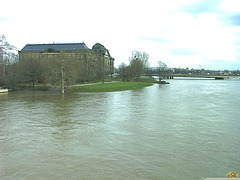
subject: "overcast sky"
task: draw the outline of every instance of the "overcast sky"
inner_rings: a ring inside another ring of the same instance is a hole
[[[115,67],[122,62],[127,63],[132,50],[146,51],[150,56],[149,61],[151,66],[157,66],[158,61],[164,61],[169,67],[198,68],[222,70],[227,69],[233,70],[240,69],[240,0],[129,0],[40,0],[0,0],[0,33],[5,35],[10,43],[14,45],[20,50],[28,43],[33,43],[84,42],[90,48],[98,42],[104,45],[115,59]]]

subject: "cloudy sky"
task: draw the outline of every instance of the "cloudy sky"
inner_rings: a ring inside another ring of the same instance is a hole
[[[158,61],[164,61],[169,67],[198,68],[222,70],[227,69],[233,70],[240,69],[240,0],[143,0],[46,0],[5,0],[7,1],[0,0],[1,7],[0,14],[0,33],[5,35],[10,43],[14,45],[20,50],[28,43],[36,43],[83,42],[90,48],[97,42],[103,44],[110,52],[115,59],[116,66],[123,62],[127,63],[132,50],[146,51],[150,56],[149,61],[151,66],[157,66]]]

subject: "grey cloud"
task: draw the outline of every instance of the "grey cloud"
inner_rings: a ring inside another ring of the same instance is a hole
[[[171,52],[173,55],[196,55],[196,52],[190,49],[184,48],[182,49],[172,49]]]
[[[228,15],[230,14],[223,16],[222,20],[223,20],[225,25],[230,26],[240,26],[240,13],[236,14],[232,14]]]
[[[203,13],[218,13],[220,11],[218,7],[218,5],[224,0],[198,0],[197,2],[189,5],[182,8],[181,7],[181,11],[189,13],[193,15],[197,15]]]
[[[148,37],[141,37],[140,39],[152,41],[162,43],[170,42],[168,40],[160,38]]]
[[[0,21],[8,21],[9,19],[4,17],[0,17]]]
[[[238,39],[235,41],[235,45],[240,46],[240,39]]]
[[[219,5],[225,0],[198,0],[194,3],[181,8],[180,11],[188,13],[194,15],[192,16],[196,16],[203,13],[214,13],[218,15],[219,15],[219,20],[223,21],[224,25],[227,26],[240,26],[240,13],[231,13],[224,11]]]

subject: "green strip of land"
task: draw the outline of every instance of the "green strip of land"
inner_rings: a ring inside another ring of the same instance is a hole
[[[139,89],[145,87],[150,86],[154,83],[150,82],[111,82],[113,83],[96,84],[80,86],[72,86],[69,90],[69,91],[74,92],[110,92],[117,91],[132,90]]]

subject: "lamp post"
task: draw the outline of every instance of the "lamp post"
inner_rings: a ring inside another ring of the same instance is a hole
[[[64,75],[63,66],[64,60],[62,61],[61,70],[61,93],[64,94]]]
[[[104,59],[105,53],[104,49],[102,52],[103,57],[102,68],[102,84],[104,84],[104,73],[105,75],[104,70],[104,65],[105,57]]]

